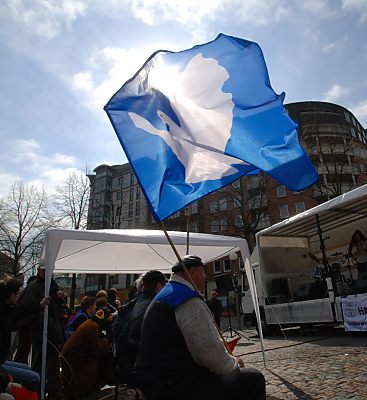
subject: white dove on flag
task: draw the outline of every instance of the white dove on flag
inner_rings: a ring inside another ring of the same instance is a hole
[[[234,107],[231,93],[222,92],[223,83],[229,78],[229,73],[212,58],[204,58],[201,54],[197,54],[189,62],[182,72],[176,71],[170,66],[156,68],[161,71],[159,76],[154,76],[154,69],[150,71],[148,85],[153,89],[159,89],[169,100],[172,108],[179,120],[179,125],[162,111],[158,109],[157,114],[169,128],[167,131],[155,128],[148,120],[133,112],[128,113],[136,127],[161,137],[172,150],[185,168],[185,182],[190,183],[196,183],[205,180],[214,180],[237,173],[239,169],[231,167],[231,164],[249,165],[241,160],[225,155],[224,151],[229,138],[232,125],[232,111]]]

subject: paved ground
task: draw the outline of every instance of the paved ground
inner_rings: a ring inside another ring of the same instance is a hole
[[[264,373],[266,378],[268,399],[302,399],[306,400],[317,399],[367,399],[367,335],[346,333],[342,330],[334,330],[331,337],[329,332],[323,336],[320,332],[304,332],[297,330],[284,331],[285,335],[265,339],[266,370],[264,366],[260,341],[253,330],[242,331],[249,339],[241,339],[235,350],[234,354],[241,355],[247,365],[256,367]]]
[[[265,339],[266,359],[267,368],[265,370],[261,350],[260,341],[253,328],[239,331],[247,338],[241,338],[233,354],[242,356],[246,365],[256,367],[266,375],[268,400],[285,399],[302,399],[306,400],[321,399],[334,400],[357,399],[367,399],[367,334],[346,334],[343,329],[333,330],[332,336],[329,332],[308,332],[297,329],[287,330],[283,334]],[[130,392],[120,391],[119,400],[132,400],[135,396]],[[111,400],[115,397],[106,394],[100,398]]]

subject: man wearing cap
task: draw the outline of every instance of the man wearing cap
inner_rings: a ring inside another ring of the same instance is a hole
[[[199,399],[208,398],[215,399],[232,398],[265,399],[265,381],[263,375],[255,369],[245,368],[242,360],[228,353],[215,326],[211,312],[200,294],[193,288],[192,281],[200,293],[205,290],[205,277],[204,266],[200,257],[188,255],[183,258],[188,275],[184,271],[181,263],[176,263],[172,269],[173,274],[169,282],[157,295],[151,303],[146,313],[143,321],[141,339],[134,370],[139,388],[147,400],[189,399]]]
[[[113,358],[111,350],[110,352],[111,342],[105,333],[111,330],[111,316],[109,312],[106,308],[101,308],[96,311],[92,318],[82,323],[74,333],[68,340],[63,347],[62,354],[65,361],[62,371],[65,383],[65,387],[68,399],[77,399],[100,388],[110,381],[112,381],[113,373]]]

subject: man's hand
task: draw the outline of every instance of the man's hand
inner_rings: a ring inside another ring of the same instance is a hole
[[[50,304],[51,299],[50,297],[46,297],[44,298],[40,301],[41,310],[42,309],[44,309],[46,305]]]
[[[240,368],[244,367],[245,366],[243,361],[240,357],[236,357],[237,362]]]

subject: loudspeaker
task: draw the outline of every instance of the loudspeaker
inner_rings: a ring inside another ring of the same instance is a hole
[[[234,289],[233,281],[230,273],[226,273],[228,274],[223,274],[215,276],[215,279],[217,287],[218,290],[226,292],[233,291]]]

